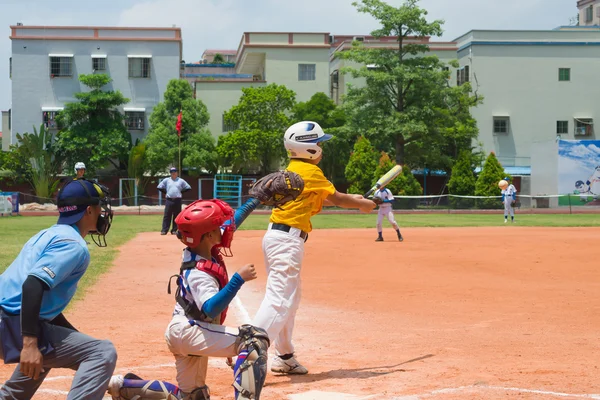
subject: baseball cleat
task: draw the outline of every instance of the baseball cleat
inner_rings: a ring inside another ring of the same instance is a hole
[[[381,237],[379,237],[374,241],[379,242],[381,242],[385,240]]]
[[[398,239],[401,243],[403,240],[403,239],[402,235],[398,235]]]
[[[161,232],[161,235],[167,235],[167,232]]]
[[[284,360],[279,357],[275,357],[272,362],[271,371],[273,372],[285,374],[295,374],[300,375],[307,374],[308,370],[303,366],[293,357],[287,360]]]

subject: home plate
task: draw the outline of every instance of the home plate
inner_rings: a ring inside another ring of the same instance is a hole
[[[349,394],[334,392],[313,391],[310,391],[299,394],[295,394],[287,396],[289,400],[365,400],[373,398],[376,395],[362,396],[358,396]]]

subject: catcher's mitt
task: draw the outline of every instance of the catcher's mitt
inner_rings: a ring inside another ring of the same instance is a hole
[[[304,188],[304,182],[300,175],[290,171],[285,170],[272,173],[262,178],[255,182],[249,192],[250,196],[255,198],[265,205],[278,207],[292,200],[295,200],[302,192]]]

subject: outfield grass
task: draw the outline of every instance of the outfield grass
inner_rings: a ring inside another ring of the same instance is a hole
[[[116,256],[119,247],[141,232],[160,232],[162,215],[116,215],[113,225],[107,237],[109,246],[105,248],[99,248],[91,243],[90,248],[92,261],[89,269],[82,279],[77,298],[83,297],[86,288],[94,283],[100,275],[108,270]],[[28,217],[16,216],[0,218],[0,273],[8,267],[28,239],[40,230],[50,226],[56,222],[56,217]],[[395,215],[400,227],[460,227],[499,226],[504,225],[501,212],[493,215],[465,214],[407,214]],[[518,226],[569,227],[600,226],[600,214],[549,215],[545,214],[517,215]],[[375,228],[377,215],[345,214],[316,215],[313,219],[314,228]],[[268,223],[269,215],[251,215],[239,229],[244,230],[263,230]]]

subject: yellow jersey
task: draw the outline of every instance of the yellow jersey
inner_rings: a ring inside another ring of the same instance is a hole
[[[279,209],[274,208],[269,222],[288,225],[306,232],[312,232],[312,227],[310,218],[322,210],[324,200],[329,196],[334,194],[336,190],[333,184],[326,179],[322,171],[318,166],[299,159],[292,159],[286,170],[300,174],[304,182],[304,189],[301,195],[293,201],[288,202]]]

